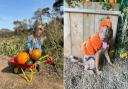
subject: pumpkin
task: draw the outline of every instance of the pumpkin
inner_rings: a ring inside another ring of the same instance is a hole
[[[31,58],[34,60],[39,60],[39,59],[41,56],[41,51],[38,49],[33,49],[32,51]]]
[[[19,52],[15,60],[15,62],[19,63],[20,64],[25,64],[30,58],[28,53],[26,52]]]
[[[117,0],[109,0],[109,3],[117,3]]]

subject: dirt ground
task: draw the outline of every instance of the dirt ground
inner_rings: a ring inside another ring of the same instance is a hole
[[[53,68],[49,65],[45,65],[41,66],[43,67],[43,71],[39,73],[34,74],[33,81],[30,83],[29,83],[24,79],[22,74],[14,74],[12,70],[8,65],[8,61],[9,57],[7,57],[1,54],[0,57],[0,89],[63,89],[63,81],[62,76],[59,76],[56,72],[52,71],[55,69],[51,69]]]

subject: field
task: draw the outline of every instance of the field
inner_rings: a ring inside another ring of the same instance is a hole
[[[47,49],[48,53],[52,53],[54,56],[54,60],[56,62],[52,65],[50,64],[46,64],[42,65],[41,66],[43,70],[39,73],[34,74],[33,82],[29,83],[24,79],[22,74],[14,74],[12,68],[11,69],[8,65],[8,59],[14,56],[16,56],[19,51],[23,51],[24,49],[26,39],[29,34],[24,33],[20,34],[21,33],[15,34],[13,31],[11,34],[5,33],[1,35],[0,36],[0,71],[0,78],[2,82],[0,82],[0,89],[63,89],[63,47],[61,42],[63,42],[63,34],[62,36],[63,31],[62,27],[63,27],[61,24],[52,28],[53,27],[51,26],[55,24],[53,24],[49,25],[49,28],[47,28],[48,40],[46,43],[43,44],[46,46],[43,46]],[[52,45],[52,46],[50,45],[51,43]],[[53,35],[51,35],[52,33]],[[54,31],[54,34],[53,33]],[[61,44],[58,44],[59,43]]]
[[[13,37],[0,38],[0,42],[1,40],[0,45],[0,49],[1,47],[0,52],[5,54],[6,55],[11,57],[17,54],[18,52],[19,51],[24,49],[24,44],[26,37],[27,36],[23,36],[21,41],[20,37],[16,36],[11,36]]]

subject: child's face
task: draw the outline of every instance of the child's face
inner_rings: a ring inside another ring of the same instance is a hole
[[[42,26],[38,26],[36,29],[36,31],[35,35],[38,37],[40,37],[42,35],[44,28]]]

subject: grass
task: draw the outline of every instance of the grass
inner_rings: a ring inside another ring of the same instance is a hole
[[[24,49],[24,45],[25,41],[26,37],[25,39],[26,36],[23,36],[22,38],[16,35],[15,35],[11,37],[0,38],[0,52],[6,54],[4,55],[12,57],[16,55],[17,55],[18,52]]]

